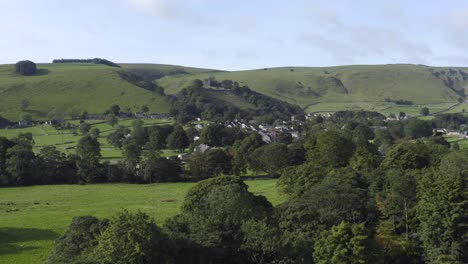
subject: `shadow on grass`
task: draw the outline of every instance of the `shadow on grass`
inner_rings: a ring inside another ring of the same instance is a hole
[[[42,240],[54,240],[60,235],[50,230],[31,228],[10,228],[6,227],[4,228],[0,228],[0,255],[9,254],[17,254],[23,251],[33,250],[37,248],[32,246],[22,246],[21,242],[35,241]]]

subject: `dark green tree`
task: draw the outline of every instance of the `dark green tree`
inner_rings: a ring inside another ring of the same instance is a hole
[[[26,76],[30,76],[36,73],[37,67],[35,63],[31,61],[27,60],[23,60],[25,61],[20,61],[15,64],[15,71],[20,74]]]
[[[99,181],[99,177],[101,176],[101,166],[100,162],[101,154],[100,144],[97,139],[90,136],[91,135],[86,135],[79,140],[76,148],[76,152],[80,159],[77,161],[78,173],[82,180],[89,182],[94,182]]]
[[[172,133],[168,135],[167,140],[167,144],[168,148],[173,149],[182,150],[188,147],[190,143],[186,133],[182,126],[178,125],[176,125]]]
[[[334,226],[329,230],[322,232],[321,237],[314,245],[314,253],[313,251],[314,262],[318,264],[355,264],[368,263],[369,241],[366,228],[364,224],[352,224],[345,222],[341,222],[341,224]]]
[[[420,114],[424,116],[428,116],[430,112],[429,108],[425,107],[424,107],[420,109]]]

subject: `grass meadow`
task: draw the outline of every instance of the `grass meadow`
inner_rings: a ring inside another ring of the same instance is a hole
[[[179,213],[180,207],[187,192],[195,183],[163,183],[147,185],[125,184],[66,185],[57,185],[5,188],[0,188],[0,263],[43,263],[50,253],[55,239],[65,231],[74,216],[91,215],[102,218],[111,216],[124,209],[131,211],[141,210],[154,217],[158,225],[162,225],[166,219]],[[284,201],[284,197],[278,194],[276,188],[276,180],[246,180],[251,192],[267,197],[272,204],[276,205]]]
[[[68,154],[74,154],[76,144],[83,135],[77,134],[78,135],[73,134],[73,131],[67,130],[56,130],[52,125],[39,125],[31,127],[14,129],[0,129],[0,136],[11,138],[15,137],[20,133],[32,133],[35,142],[34,151],[39,152],[42,147],[53,145],[59,150]],[[90,123],[92,128],[98,128],[100,131],[100,136],[98,139],[101,145],[101,152],[103,160],[117,160],[122,158],[121,150],[112,146],[107,143],[106,136],[114,131],[119,126],[125,126],[130,127],[134,119],[119,120],[119,124],[113,127],[109,125],[104,121],[100,120],[87,120],[86,122]],[[144,126],[150,126],[155,125],[172,124],[171,120],[145,119],[144,122]],[[166,150],[162,155],[174,155],[173,151]],[[78,124],[78,121],[73,121],[77,124]]]

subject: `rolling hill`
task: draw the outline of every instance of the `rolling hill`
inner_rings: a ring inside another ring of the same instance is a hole
[[[246,85],[256,92],[300,106],[308,111],[334,111],[348,109],[361,109],[378,111],[386,113],[398,111],[418,112],[418,108],[424,105],[435,111],[446,109],[468,94],[468,68],[448,67],[431,67],[419,65],[365,65],[326,67],[293,67],[271,68],[243,71],[224,71],[158,64],[120,64],[121,68],[92,64],[65,64],[38,64],[38,73],[28,77],[15,74],[13,65],[0,65],[0,115],[14,121],[19,120],[23,114],[30,114],[36,119],[46,119],[86,111],[90,113],[102,113],[113,104],[118,104],[124,110],[138,111],[143,104],[147,104],[152,112],[168,112],[169,105],[165,97],[151,91],[144,89],[122,77],[122,73],[130,73],[147,81],[154,82],[164,88],[167,95],[175,95],[197,78],[203,80],[210,78],[220,81],[227,79],[235,81],[242,85]],[[253,107],[228,94],[218,94],[212,99],[232,104],[241,108]],[[414,103],[412,107],[397,105],[387,100],[408,100]],[[25,111],[21,110],[21,100],[28,100],[30,105]]]

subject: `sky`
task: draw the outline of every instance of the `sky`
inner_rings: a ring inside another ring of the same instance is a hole
[[[182,0],[0,0],[0,64],[14,63],[20,60],[27,59],[40,63],[62,58],[103,58],[120,63],[159,63],[227,70],[239,70],[285,66],[325,66],[359,64],[407,63],[440,66],[468,66],[468,0],[324,0]]]

